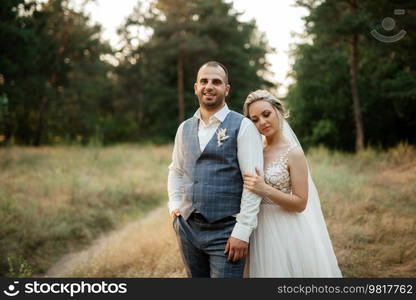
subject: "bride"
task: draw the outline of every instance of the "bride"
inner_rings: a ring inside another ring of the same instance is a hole
[[[282,103],[270,93],[264,90],[258,90],[249,94],[244,104],[244,113],[256,126],[259,131],[264,137],[264,176],[258,169],[256,174],[244,174],[244,187],[262,197],[257,227],[250,239],[250,254],[246,266],[249,277],[342,277],[331,243],[321,209],[318,193],[311,178],[306,159],[299,142],[285,119],[287,117]]]

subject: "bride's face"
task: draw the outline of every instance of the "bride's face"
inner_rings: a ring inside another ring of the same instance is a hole
[[[249,105],[248,110],[248,114],[251,120],[262,135],[266,136],[271,136],[278,133],[280,130],[280,125],[279,127],[280,122],[278,114],[276,110],[268,101],[258,100]]]

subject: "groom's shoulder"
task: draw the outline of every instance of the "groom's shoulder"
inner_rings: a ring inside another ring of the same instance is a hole
[[[195,117],[193,116],[183,121],[180,125],[181,126],[185,126],[186,124],[190,124],[190,123],[195,121]]]
[[[231,112],[236,120],[237,119],[240,123],[240,129],[244,127],[244,131],[249,130],[251,130],[259,134],[260,137],[260,135],[253,122],[247,117],[242,114],[235,111],[230,110],[230,114]]]
[[[239,124],[241,129],[241,126],[246,127],[247,127],[248,124],[246,123],[251,123],[251,122],[247,117],[240,113],[232,110],[231,109],[229,113],[231,118],[232,119]]]
[[[229,113],[230,114],[234,117],[238,119],[242,119],[241,120],[245,118],[245,116],[240,113],[237,112],[233,110],[230,110]]]
[[[194,116],[192,117],[191,117],[185,120],[179,125],[178,130],[179,131],[183,132],[182,131],[186,128],[188,129],[191,128],[194,123],[196,119]]]
[[[190,118],[185,120],[180,123],[177,129],[177,132],[182,132],[184,127],[187,125],[192,118],[192,117]]]
[[[195,119],[197,117],[193,116],[191,117],[190,117],[187,119],[182,122],[184,123],[189,122]]]

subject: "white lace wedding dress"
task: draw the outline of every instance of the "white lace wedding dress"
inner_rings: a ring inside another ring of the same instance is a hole
[[[250,277],[342,277],[331,243],[322,213],[316,189],[309,174],[309,195],[307,207],[303,213],[289,212],[283,209],[277,204],[269,199],[262,199],[258,220],[258,225],[250,239],[250,247],[246,273]],[[285,193],[291,193],[290,175],[287,167],[288,155],[291,150],[300,146],[294,145],[281,152],[271,164],[265,168],[265,179],[266,183]]]

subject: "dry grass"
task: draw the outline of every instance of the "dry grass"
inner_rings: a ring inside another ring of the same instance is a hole
[[[155,210],[142,220],[133,222],[118,230],[112,232],[94,242],[92,246],[86,250],[68,257],[65,257],[59,262],[48,272],[47,276],[54,277],[152,277],[160,278],[165,277],[185,277],[185,272],[181,263],[178,248],[168,213],[167,213],[165,205]]]
[[[408,145],[401,145],[386,152],[378,153],[370,149],[356,155],[349,155],[337,153],[330,153],[324,149],[316,149],[310,152],[309,157],[314,178],[323,203],[326,219],[340,266],[345,277],[416,277],[416,176],[416,150]]]
[[[26,276],[43,273],[63,254],[81,249],[86,246],[100,234],[138,217],[167,200],[166,181],[167,166],[171,155],[169,147],[163,147],[148,145],[122,145],[104,148],[90,147],[53,147],[31,148],[16,147],[0,149],[0,276]]]
[[[311,150],[308,154],[312,174],[320,194],[322,205],[334,247],[344,277],[416,277],[416,199],[416,149],[407,145],[401,145],[384,153],[369,149],[356,155],[328,151],[322,148]],[[183,277],[185,273],[179,257],[176,240],[164,200],[162,206],[140,221],[122,222],[112,231],[98,238],[87,248],[81,252],[72,252],[64,257],[48,272],[47,276],[116,277]],[[98,150],[102,156],[107,151],[110,158],[119,152],[117,163],[122,165],[117,176],[97,178],[88,184],[98,189],[103,183],[111,186],[120,185],[122,190],[131,184],[136,189],[136,193],[161,195],[165,197],[167,167],[170,157],[171,145],[141,150],[130,146],[118,147],[105,150]],[[49,149],[52,155],[61,155],[61,159],[66,159],[65,149]],[[26,194],[24,188],[12,184],[8,187],[16,193]],[[47,207],[51,206],[54,200],[46,196],[41,199]],[[139,160],[142,165],[127,172],[132,161],[137,166]],[[45,183],[56,180],[65,183],[63,178],[49,179]],[[32,187],[41,190],[43,183],[38,188],[31,182],[26,183]],[[139,151],[144,157],[138,158],[134,151]],[[137,178],[135,185],[130,181],[133,175]],[[21,184],[26,175],[22,175]],[[21,151],[32,151],[30,148]],[[138,179],[144,177],[143,181]]]

